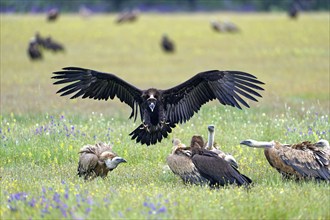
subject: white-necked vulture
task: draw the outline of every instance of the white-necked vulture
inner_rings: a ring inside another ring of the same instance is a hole
[[[169,89],[162,90],[154,88],[143,90],[136,87],[113,74],[100,72],[88,69],[76,67],[66,67],[61,71],[55,72],[52,78],[58,80],[54,84],[70,84],[57,91],[63,96],[73,94],[71,99],[79,97],[101,100],[114,99],[115,95],[121,101],[130,106],[132,110],[130,118],[135,117],[135,121],[138,115],[140,115],[142,124],[130,133],[133,139],[146,145],[155,144],[168,136],[177,123],[184,123],[190,119],[203,105],[209,101],[216,99],[223,105],[229,105],[241,109],[240,103],[249,108],[248,103],[241,98],[241,96],[254,101],[258,101],[255,97],[263,97],[255,90],[264,90],[257,84],[265,84],[249,73],[237,71],[225,71],[213,70],[199,73],[186,81]]]
[[[205,149],[212,151],[218,154],[219,157],[221,157],[231,164],[234,168],[238,169],[238,164],[234,157],[233,156],[222,151],[218,149],[214,140],[215,133],[215,129],[214,125],[209,125],[208,128],[208,141],[205,146]]]
[[[112,147],[103,143],[99,143],[95,145],[87,145],[81,148],[79,152],[80,154],[78,165],[78,173],[79,177],[84,177],[85,180],[91,180],[99,176],[103,178],[107,176],[108,172],[113,170],[121,163],[127,161],[119,156],[112,151]]]
[[[276,169],[280,173],[284,179],[293,178],[297,180],[308,180],[312,179],[330,181],[330,168],[329,164],[330,160],[330,155],[326,148],[328,147],[323,144],[327,142],[321,141],[316,144],[306,141],[296,144],[282,144],[278,142],[273,141],[269,142],[259,141],[249,139],[241,142],[241,144],[256,148],[264,148],[264,153],[270,165]]]
[[[169,53],[173,53],[175,50],[175,45],[173,41],[165,34],[162,37],[161,42],[161,46],[163,50],[164,51]]]
[[[191,159],[191,154],[190,147],[186,147],[179,139],[175,139],[174,138],[173,143],[172,153],[168,156],[166,160],[169,167],[173,173],[181,177],[181,178],[185,184],[193,184],[200,185],[208,183],[208,180],[201,176],[199,172],[193,163]]]
[[[244,185],[245,186],[252,184],[252,180],[248,177],[242,174],[225,160],[223,158],[219,157],[217,153],[202,148],[203,140],[201,136],[193,136],[191,141],[192,161],[201,175],[208,180],[211,187],[216,187],[234,184],[235,185],[240,186]]]

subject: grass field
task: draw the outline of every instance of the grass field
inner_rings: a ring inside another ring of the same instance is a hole
[[[329,13],[302,14],[296,21],[289,20],[285,14],[244,14],[212,13],[206,14],[142,15],[136,23],[118,25],[114,23],[115,15],[96,15],[86,19],[76,15],[62,15],[56,23],[47,23],[43,15],[1,15],[1,154],[0,158],[1,174],[1,192],[0,205],[1,219],[53,219],[57,218],[82,219],[128,218],[133,219],[330,219],[330,186],[325,183],[283,181],[278,173],[270,167],[261,150],[248,148],[238,145],[241,140],[249,138],[260,140],[276,140],[287,143],[309,140],[314,142],[321,138],[329,140],[330,128],[329,118],[330,102],[329,43]],[[128,120],[130,108],[118,101],[70,100],[55,94],[59,87],[52,85],[51,73],[67,66],[79,66],[114,73],[140,88],[154,87],[167,88],[174,86],[199,72],[212,69],[245,71],[255,75],[266,84],[262,99],[257,103],[250,103],[252,108],[242,110],[221,106],[216,102],[207,103],[188,123],[176,127],[169,138],[154,146],[142,146],[132,141],[128,135],[141,122]],[[171,139],[175,137],[188,144],[192,135],[200,134],[206,137],[208,124],[216,125],[216,140],[225,152],[229,152],[237,159],[242,173],[250,177],[256,184],[249,190],[232,187],[212,191],[206,187],[185,186],[180,179],[165,168],[166,157],[171,151]],[[79,149],[86,144],[93,144],[100,141],[112,143],[116,152],[129,162],[116,168],[105,180],[99,179],[87,183],[77,177],[76,172]],[[43,62],[31,62],[26,54],[27,43],[37,30],[44,36],[50,35],[66,46],[64,54],[55,54],[45,51]],[[210,20],[227,18],[238,24],[243,32],[235,34],[221,34],[213,32],[208,24]],[[172,55],[162,53],[159,43],[162,33],[167,33],[177,44],[177,52]]]

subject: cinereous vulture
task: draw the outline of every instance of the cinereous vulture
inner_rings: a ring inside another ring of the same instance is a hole
[[[242,174],[225,160],[223,158],[219,157],[217,153],[202,148],[203,140],[201,136],[197,136],[193,136],[191,141],[192,161],[201,175],[208,180],[211,187],[216,187],[228,185],[232,185],[233,184],[239,186],[243,186],[241,185],[247,186],[251,184],[252,180],[248,177]]]
[[[173,41],[165,34],[162,37],[161,42],[161,46],[163,50],[164,51],[166,52],[171,53],[175,51],[175,45]]]
[[[278,142],[272,141],[271,142],[257,141],[250,139],[241,142],[240,144],[256,148],[264,148],[264,153],[270,165],[276,169],[280,173],[284,179],[293,178],[297,180],[308,180],[312,179],[330,181],[330,168],[329,164],[330,160],[330,155],[328,150],[327,141],[323,140],[318,142],[314,144],[309,141],[305,141],[301,143],[295,144],[282,144]]]
[[[54,84],[70,83],[58,91],[63,96],[75,93],[71,98],[75,98],[80,97],[101,100],[113,99],[116,95],[120,101],[125,103],[130,106],[132,110],[130,118],[134,117],[136,119],[140,112],[142,124],[130,133],[133,139],[146,145],[155,144],[168,136],[177,123],[183,123],[187,121],[207,102],[216,99],[223,105],[229,105],[241,109],[240,103],[249,108],[249,106],[239,95],[251,100],[256,101],[258,100],[252,96],[263,97],[256,90],[264,90],[257,84],[265,84],[257,80],[256,77],[248,73],[236,71],[225,71],[213,70],[199,73],[188,80],[180,84],[169,89],[161,90],[155,88],[151,88],[144,90],[139,89],[113,74],[100,72],[88,69],[77,67],[66,67],[61,71],[55,72],[52,78],[58,80]]]
[[[191,159],[191,154],[190,147],[186,147],[179,139],[173,139],[173,144],[172,153],[168,156],[166,160],[169,167],[173,173],[181,177],[181,178],[185,184],[192,184],[201,185],[205,183],[208,183],[208,180],[201,176],[199,172],[193,163]]]
[[[126,160],[118,156],[112,151],[112,147],[103,143],[99,143],[95,145],[86,145],[79,150],[80,155],[78,165],[78,177],[84,177],[85,180],[91,180],[99,176],[103,178],[107,176],[108,172],[113,170],[121,163],[126,162]]]

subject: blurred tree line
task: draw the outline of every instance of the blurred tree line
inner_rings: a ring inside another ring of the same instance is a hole
[[[136,8],[142,11],[158,11],[162,12],[181,11],[198,11],[221,10],[244,11],[276,11],[287,10],[290,5],[295,4],[302,10],[324,10],[329,11],[329,0],[0,0],[0,12],[44,12],[52,8],[56,8],[63,12],[77,12],[82,7],[88,8],[94,12],[116,12],[128,9]]]

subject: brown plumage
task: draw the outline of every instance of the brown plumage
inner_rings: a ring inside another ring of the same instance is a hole
[[[119,14],[116,20],[117,23],[130,22],[136,21],[138,17],[139,13],[139,11],[135,9],[133,10],[125,11]]]
[[[328,149],[328,147],[323,145],[328,141],[322,142],[318,142],[314,144],[308,141],[296,144],[282,144],[278,142],[273,141],[269,142],[262,142],[249,139],[241,142],[241,144],[246,145],[250,147],[260,148],[264,148],[264,153],[270,165],[276,169],[280,174],[281,172],[283,178],[293,178],[297,180],[308,180],[312,179],[330,181],[330,168],[329,164],[330,160],[330,155]]]
[[[174,138],[173,143],[172,153],[168,156],[166,160],[169,167],[172,171],[176,175],[180,176],[184,183],[189,184],[193,184],[200,185],[204,184],[208,182],[208,180],[201,176],[191,159],[191,154],[190,147],[186,147],[179,139],[175,139]]]
[[[259,97],[263,97],[256,91],[263,90],[259,85],[264,83],[260,81],[254,76],[248,73],[237,71],[226,71],[212,70],[199,73],[182,83],[171,88],[163,90],[152,88],[142,90],[132,85],[113,74],[100,72],[88,69],[77,67],[66,67],[61,71],[55,72],[52,78],[58,80],[53,84],[69,84],[58,91],[63,96],[72,94],[72,99],[77,97],[88,98],[99,100],[105,100],[117,98],[131,107],[132,111],[130,117],[136,119],[140,115],[142,123],[134,130],[130,134],[135,141],[145,145],[155,144],[168,136],[177,123],[184,123],[200,110],[201,106],[210,101],[216,99],[223,105],[228,105],[241,109],[241,104],[247,107],[250,107],[242,97],[255,101],[258,101],[254,96]]]
[[[79,177],[84,177],[85,180],[90,180],[95,178],[99,176],[103,178],[107,176],[108,172],[113,170],[121,163],[126,161],[126,160],[118,156],[112,151],[112,147],[103,143],[99,143],[95,145],[87,145],[81,148],[79,152],[80,156],[78,164],[78,173]]]
[[[217,153],[202,148],[204,145],[203,137],[199,136],[193,136],[191,141],[192,161],[201,175],[208,180],[211,187],[216,187],[234,184],[238,186],[244,185],[246,186],[252,183],[252,180],[248,177],[242,174],[225,160],[223,158],[219,157]]]

